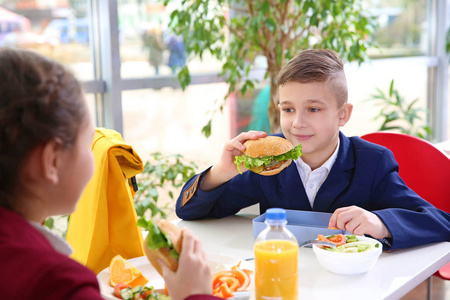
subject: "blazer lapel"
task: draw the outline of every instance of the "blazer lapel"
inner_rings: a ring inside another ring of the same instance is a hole
[[[337,158],[329,174],[316,195],[313,206],[313,211],[329,212],[331,205],[345,189],[349,186],[352,173],[351,171],[354,167],[354,158],[353,148],[351,147],[350,140],[341,133],[340,134],[340,146]]]
[[[281,188],[281,194],[285,199],[289,199],[289,203],[292,205],[290,209],[312,210],[312,209],[298,171],[295,162],[293,161],[290,166],[283,171],[279,174],[278,178]]]

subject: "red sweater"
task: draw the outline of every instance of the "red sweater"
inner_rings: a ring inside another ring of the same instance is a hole
[[[44,236],[34,228],[29,222],[13,211],[0,207],[0,298],[11,300],[19,299],[48,300],[74,300],[87,299],[92,300],[101,299],[97,278],[93,272],[70,258],[56,251]]]

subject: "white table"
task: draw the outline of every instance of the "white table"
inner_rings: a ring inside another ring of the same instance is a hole
[[[376,266],[370,272],[360,275],[348,276],[331,273],[320,266],[311,248],[301,248],[299,252],[299,299],[339,299],[347,295],[354,299],[399,299],[410,291],[450,261],[450,241],[441,243],[433,244],[385,253],[382,253]],[[176,226],[189,228],[202,242],[204,250],[211,255],[219,255],[234,256],[240,259],[253,258],[253,248],[254,238],[252,232],[252,219],[257,216],[246,214],[240,214],[226,218],[191,221],[175,220]]]

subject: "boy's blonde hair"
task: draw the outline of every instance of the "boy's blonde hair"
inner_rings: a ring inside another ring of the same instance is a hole
[[[313,49],[311,50],[304,50],[289,61],[281,70],[277,77],[277,85],[282,86],[289,82],[311,83],[312,82],[325,82],[328,89],[335,97],[337,102],[338,107],[346,103],[348,99],[348,93],[346,79],[343,66],[343,62],[333,50],[323,49]]]

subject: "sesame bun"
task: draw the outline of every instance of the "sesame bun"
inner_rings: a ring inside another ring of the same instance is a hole
[[[155,269],[156,269],[161,276],[163,275],[161,266],[157,259],[160,258],[171,270],[176,271],[178,267],[178,260],[170,256],[170,249],[166,247],[160,248],[157,250],[151,249],[147,247],[147,243],[148,235],[144,242],[144,252],[147,258]],[[156,223],[159,228],[161,232],[165,233],[174,246],[174,249],[179,253],[181,253],[182,243],[182,233],[181,229],[172,223],[165,220],[161,220]]]
[[[287,140],[283,138],[275,136],[266,136],[268,137],[261,138],[254,140],[248,140],[243,144],[247,149],[243,152],[247,155],[255,158],[267,156],[275,156],[280,155],[289,151],[294,148],[292,144]]]

